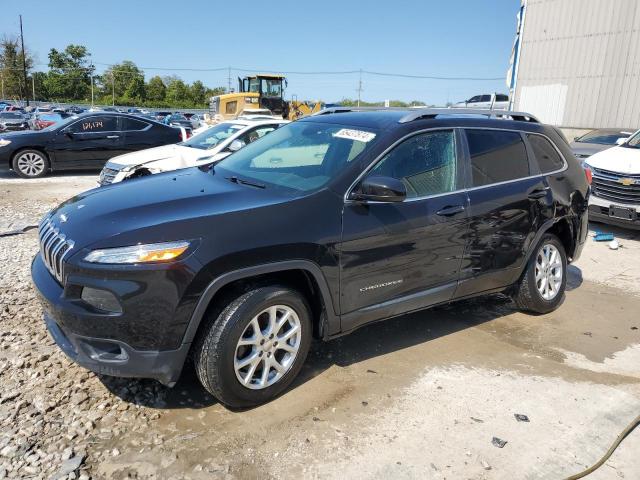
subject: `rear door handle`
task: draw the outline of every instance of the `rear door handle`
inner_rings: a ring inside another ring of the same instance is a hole
[[[120,137],[117,135],[109,135],[105,138],[110,139],[117,139]]]
[[[453,206],[447,206],[437,211],[436,214],[440,216],[451,216],[464,211],[465,207],[462,205],[455,205]]]
[[[528,198],[531,199],[539,199],[545,197],[550,189],[550,187],[546,187],[541,189],[536,189],[532,191],[528,194]]]

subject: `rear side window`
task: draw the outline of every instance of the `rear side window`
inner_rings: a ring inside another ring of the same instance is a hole
[[[539,166],[541,173],[548,173],[564,168],[564,163],[557,151],[547,139],[539,135],[531,134],[527,134],[527,138],[532,148],[536,160]]]
[[[416,135],[399,144],[380,161],[372,170],[370,174],[397,178],[405,184],[408,198],[422,197],[450,192],[456,189],[457,168],[455,150],[455,139],[453,131],[440,131]]]
[[[128,131],[136,131],[143,130],[149,126],[149,123],[140,120],[128,118],[123,118],[123,130]]]
[[[466,130],[466,134],[471,158],[472,182],[474,187],[483,186],[528,177],[530,173],[529,165],[524,142],[518,132],[514,132],[491,130]]]

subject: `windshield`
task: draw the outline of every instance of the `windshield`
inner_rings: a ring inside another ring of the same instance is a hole
[[[640,131],[637,131],[625,144],[621,145],[628,148],[633,148],[640,149]]]
[[[259,141],[248,145],[220,162],[213,171],[228,178],[236,177],[242,180],[247,180],[273,187],[279,187],[300,192],[308,192],[320,189],[343,170],[347,165],[369,149],[375,143],[376,133],[370,130],[354,129],[342,125],[307,122],[294,122],[284,126],[264,137]]]
[[[605,130],[594,130],[577,139],[576,142],[581,143],[589,143],[605,145],[612,145],[616,144],[617,140],[621,138],[626,138],[630,136],[632,132],[617,131]]]
[[[245,125],[233,123],[221,123],[206,130],[194,136],[182,143],[182,145],[205,150],[213,148],[226,139],[246,127]]]
[[[176,114],[172,115],[169,118],[170,121],[187,121],[186,117],[185,117],[181,115],[174,115]]]
[[[0,113],[0,118],[5,119],[19,119],[23,118],[23,115],[19,113],[13,112],[2,112],[4,113]]]

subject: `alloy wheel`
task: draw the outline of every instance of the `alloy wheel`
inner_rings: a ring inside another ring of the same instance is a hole
[[[252,318],[240,338],[235,349],[234,366],[237,379],[244,386],[251,389],[261,389],[266,388],[278,382],[293,365],[299,350],[302,338],[301,323],[297,314],[291,307],[283,305],[275,305],[265,309]]]
[[[551,244],[543,244],[540,248],[537,254],[535,269],[535,278],[536,286],[543,299],[549,301],[554,299],[559,294],[563,279],[563,266],[561,254],[557,248]]]
[[[44,171],[45,167],[45,161],[42,155],[34,152],[25,152],[18,157],[17,162],[17,166],[21,173],[25,175],[31,177],[40,175]]]

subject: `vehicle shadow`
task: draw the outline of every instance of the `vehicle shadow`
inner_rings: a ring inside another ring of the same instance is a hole
[[[334,365],[345,367],[375,357],[384,355],[428,342],[515,312],[515,306],[507,296],[496,294],[432,308],[397,317],[363,327],[350,334],[328,342],[314,341],[302,371],[288,390],[294,389],[313,379]],[[192,364],[187,364],[178,383],[171,389],[151,380],[137,380],[98,376],[106,388],[125,401],[150,408],[169,409],[195,409],[207,407],[216,403],[216,399],[204,390],[197,378]]]
[[[34,182],[57,178],[74,177],[89,177],[93,176],[97,178],[101,170],[91,169],[93,170],[72,170],[56,171],[50,172],[47,176],[36,179],[25,179],[17,175],[14,171],[2,168],[4,169],[0,169],[0,180],[5,180],[9,181],[13,180],[18,181],[25,181]]]

